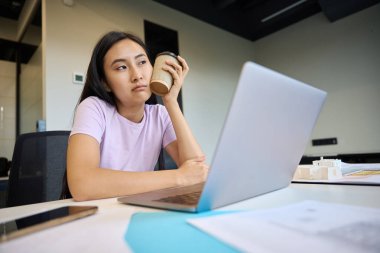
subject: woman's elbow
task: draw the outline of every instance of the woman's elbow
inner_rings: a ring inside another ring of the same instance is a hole
[[[79,180],[75,182],[68,182],[69,188],[74,201],[79,201],[77,202],[92,200],[96,199],[94,195],[94,191],[89,187],[88,182],[85,182],[85,180]]]

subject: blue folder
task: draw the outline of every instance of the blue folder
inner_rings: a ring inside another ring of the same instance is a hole
[[[176,212],[171,212],[140,212],[133,215],[130,222],[127,230],[125,234],[125,239],[133,252],[139,253],[140,252],[149,253],[166,252],[164,253],[177,252],[185,253],[188,252],[212,252],[225,253],[238,252],[237,250],[199,230],[186,222],[189,218],[195,218],[228,213],[232,211],[213,211],[196,214]]]

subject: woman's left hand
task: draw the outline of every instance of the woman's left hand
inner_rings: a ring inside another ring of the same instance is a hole
[[[162,97],[164,102],[168,102],[172,100],[176,101],[181,88],[183,84],[185,78],[189,70],[187,63],[183,57],[177,56],[177,58],[180,64],[176,63],[175,61],[167,60],[166,62],[166,66],[163,67],[163,69],[171,74],[173,79],[173,84],[168,94],[167,94]]]

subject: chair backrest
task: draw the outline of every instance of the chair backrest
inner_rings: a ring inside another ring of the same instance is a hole
[[[13,155],[9,178],[7,204],[8,207],[42,202],[56,200],[60,199],[63,179],[66,171],[66,156],[68,139],[70,131],[48,131],[44,132],[39,132],[23,134],[17,137]]]
[[[0,177],[4,177],[8,176],[8,168],[9,170],[8,163],[9,163],[7,158],[3,157],[0,157]]]

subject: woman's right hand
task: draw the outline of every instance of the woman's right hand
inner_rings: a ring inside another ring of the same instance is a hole
[[[199,157],[188,160],[183,163],[176,171],[178,175],[178,179],[179,185],[184,186],[191,185],[204,182],[206,180],[208,173],[209,166],[205,163],[205,157],[203,156],[204,157]]]

